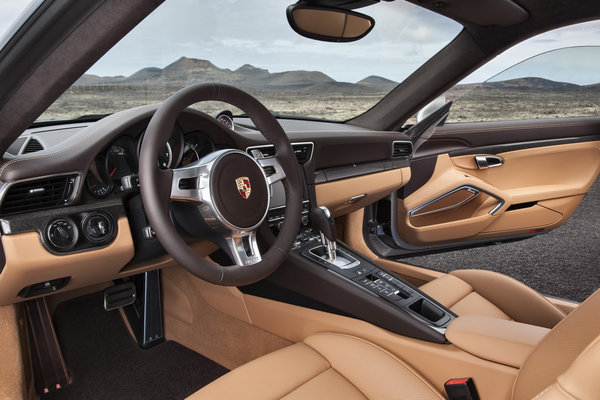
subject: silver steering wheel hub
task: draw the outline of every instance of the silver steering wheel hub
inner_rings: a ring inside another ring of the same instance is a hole
[[[234,149],[226,149],[214,152],[191,164],[173,171],[173,177],[171,189],[171,200],[196,203],[205,222],[217,233],[225,239],[236,264],[241,265],[252,265],[262,260],[257,245],[255,231],[265,220],[270,205],[270,185],[284,178],[285,174],[275,158],[261,159],[257,160],[242,151]],[[268,166],[276,172],[267,177],[263,169]]]

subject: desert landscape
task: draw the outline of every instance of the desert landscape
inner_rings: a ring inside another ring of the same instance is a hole
[[[38,120],[63,120],[91,114],[107,114],[137,106],[161,102],[173,93],[189,84],[207,82],[218,82],[240,87],[259,99],[268,108],[278,115],[306,117],[339,121],[347,120],[364,112],[373,106],[399,83],[379,76],[370,76],[354,83],[336,81],[322,72],[314,71],[291,71],[275,73],[246,64],[235,70],[221,69],[208,61],[183,57],[164,68],[145,68],[129,76],[103,77],[85,74],[41,116]],[[537,78],[524,78],[481,84],[458,85],[446,92],[446,99],[454,101],[447,123],[546,118],[600,115],[600,84],[581,86]],[[228,108],[236,115],[242,112],[229,105],[216,102],[205,102],[194,106],[206,113],[215,113]]]

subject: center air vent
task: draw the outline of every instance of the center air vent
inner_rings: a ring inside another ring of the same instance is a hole
[[[293,143],[292,146],[297,159],[300,164],[304,164],[310,160],[312,156],[313,148],[313,143]],[[262,158],[271,157],[275,155],[275,150],[273,145],[268,145],[264,146],[259,146],[248,148],[247,151],[255,158]]]
[[[10,185],[3,197],[0,212],[4,214],[22,212],[57,207],[69,204],[75,196],[76,192],[76,185],[79,179],[77,175],[63,175],[17,183]]]
[[[39,151],[44,150],[44,148],[42,144],[36,139],[35,138],[31,138],[28,142],[24,149],[22,153],[25,154],[31,153]]]
[[[393,149],[392,158],[409,157],[412,153],[412,148],[413,150],[412,143],[410,142],[397,141],[393,142]]]

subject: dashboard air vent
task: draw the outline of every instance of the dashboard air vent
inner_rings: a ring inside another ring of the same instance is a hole
[[[312,155],[312,143],[302,143],[298,144],[293,144],[292,146],[294,150],[297,159],[300,164],[303,164],[309,161]]]
[[[68,204],[75,192],[75,186],[77,179],[76,175],[63,176],[65,175],[34,180],[12,184],[7,190],[3,198],[0,208],[0,212],[4,214],[22,212],[62,206]]]
[[[309,161],[312,156],[313,147],[313,143],[293,143],[292,146],[297,159],[300,164],[303,164]],[[264,146],[249,148],[248,151],[253,157],[257,158],[266,157],[264,158],[275,156],[275,148],[271,145]]]
[[[36,139],[35,138],[31,138],[28,142],[23,151],[23,154],[26,154],[44,150],[44,148],[42,144]]]
[[[412,153],[412,143],[408,142],[404,142],[397,141],[393,142],[393,151],[392,158],[407,157],[409,157]]]

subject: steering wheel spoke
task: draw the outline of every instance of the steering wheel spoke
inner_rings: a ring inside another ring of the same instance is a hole
[[[261,261],[262,259],[257,243],[255,231],[245,232],[238,232],[234,231],[230,235],[224,236],[224,238],[229,248],[230,255],[232,256],[234,262],[239,266],[247,266],[255,264]]]
[[[205,200],[204,190],[208,183],[208,175],[206,165],[197,162],[187,166],[173,170],[173,175],[170,198],[174,201],[178,201],[199,203],[203,203]]]
[[[284,171],[281,165],[278,160],[274,157],[270,157],[268,158],[260,158],[256,159],[257,163],[264,169],[262,170],[271,168],[275,171],[271,175],[267,176],[267,182],[270,186],[277,182],[283,180],[286,176]]]

